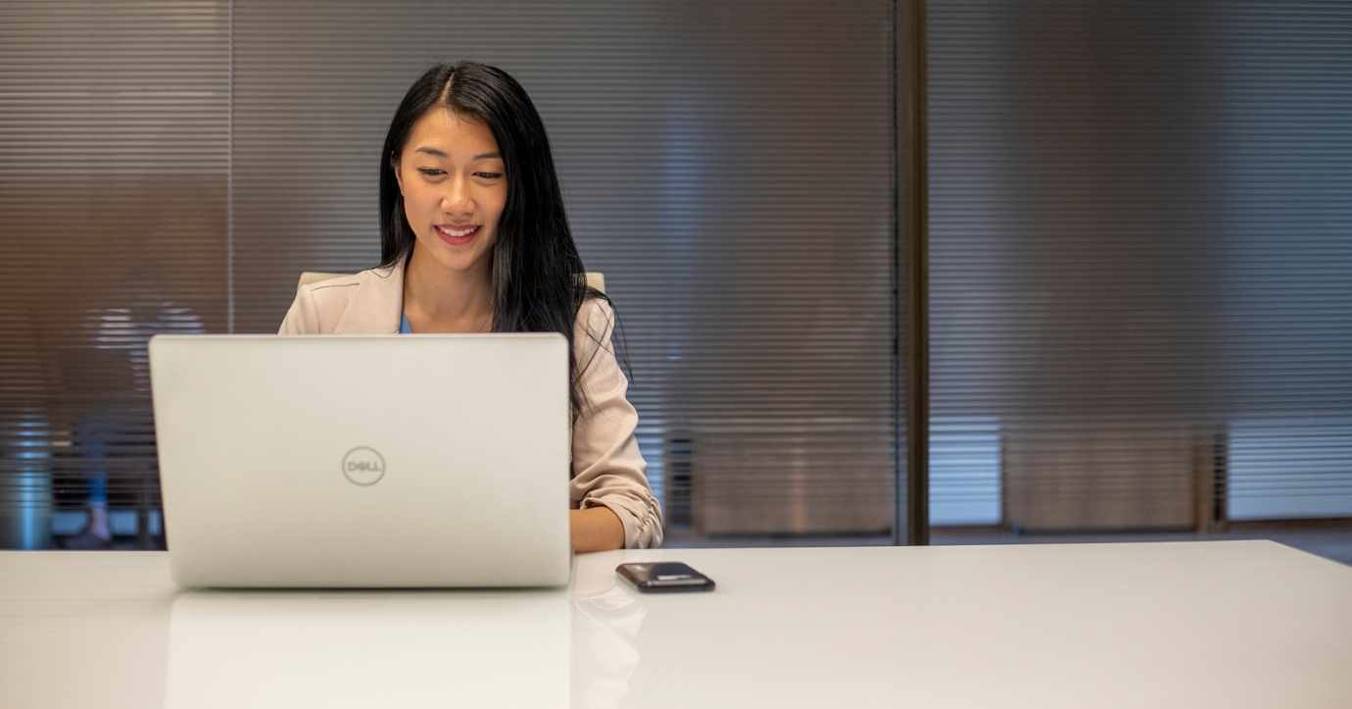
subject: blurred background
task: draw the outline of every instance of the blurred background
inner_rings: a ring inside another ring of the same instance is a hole
[[[377,172],[381,142],[399,97],[428,64],[471,59],[502,66],[527,87],[549,130],[572,226],[588,270],[603,272],[619,313],[650,481],[667,514],[669,545],[972,543],[1265,536],[1352,563],[1352,122],[1352,5],[1330,1],[1165,0],[604,2],[9,1],[0,7],[0,543],[4,548],[163,548],[145,344],[154,333],[275,333],[302,271],[360,271],[378,261]]]

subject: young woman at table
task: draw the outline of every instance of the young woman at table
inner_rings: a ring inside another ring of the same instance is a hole
[[[469,62],[431,67],[409,88],[392,119],[380,159],[380,212],[382,264],[374,269],[301,287],[281,326],[280,334],[389,333],[559,332],[572,342],[573,449],[570,488],[572,546],[578,552],[658,546],[662,538],[662,516],[645,478],[645,464],[634,437],[638,415],[626,397],[628,382],[618,365],[612,345],[614,314],[607,297],[586,285],[584,267],[571,235],[545,129],[533,104],[518,82],[499,68]]]

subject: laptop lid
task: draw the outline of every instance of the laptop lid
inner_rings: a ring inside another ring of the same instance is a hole
[[[474,587],[560,585],[568,582],[571,559],[567,490],[571,445],[567,340],[557,333],[556,334],[303,336],[237,335],[155,336],[149,346],[159,463],[172,574],[181,586],[266,587]]]

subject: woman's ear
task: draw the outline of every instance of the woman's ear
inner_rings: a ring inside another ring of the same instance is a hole
[[[391,154],[390,159],[390,164],[395,176],[402,196],[403,191],[402,178],[398,156],[394,154]]]

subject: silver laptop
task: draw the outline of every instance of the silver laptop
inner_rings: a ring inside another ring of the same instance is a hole
[[[155,336],[149,346],[156,431],[168,548],[174,580],[184,587],[491,587],[564,585],[571,566],[567,490],[571,446],[567,341],[558,334],[483,335],[251,336]]]

